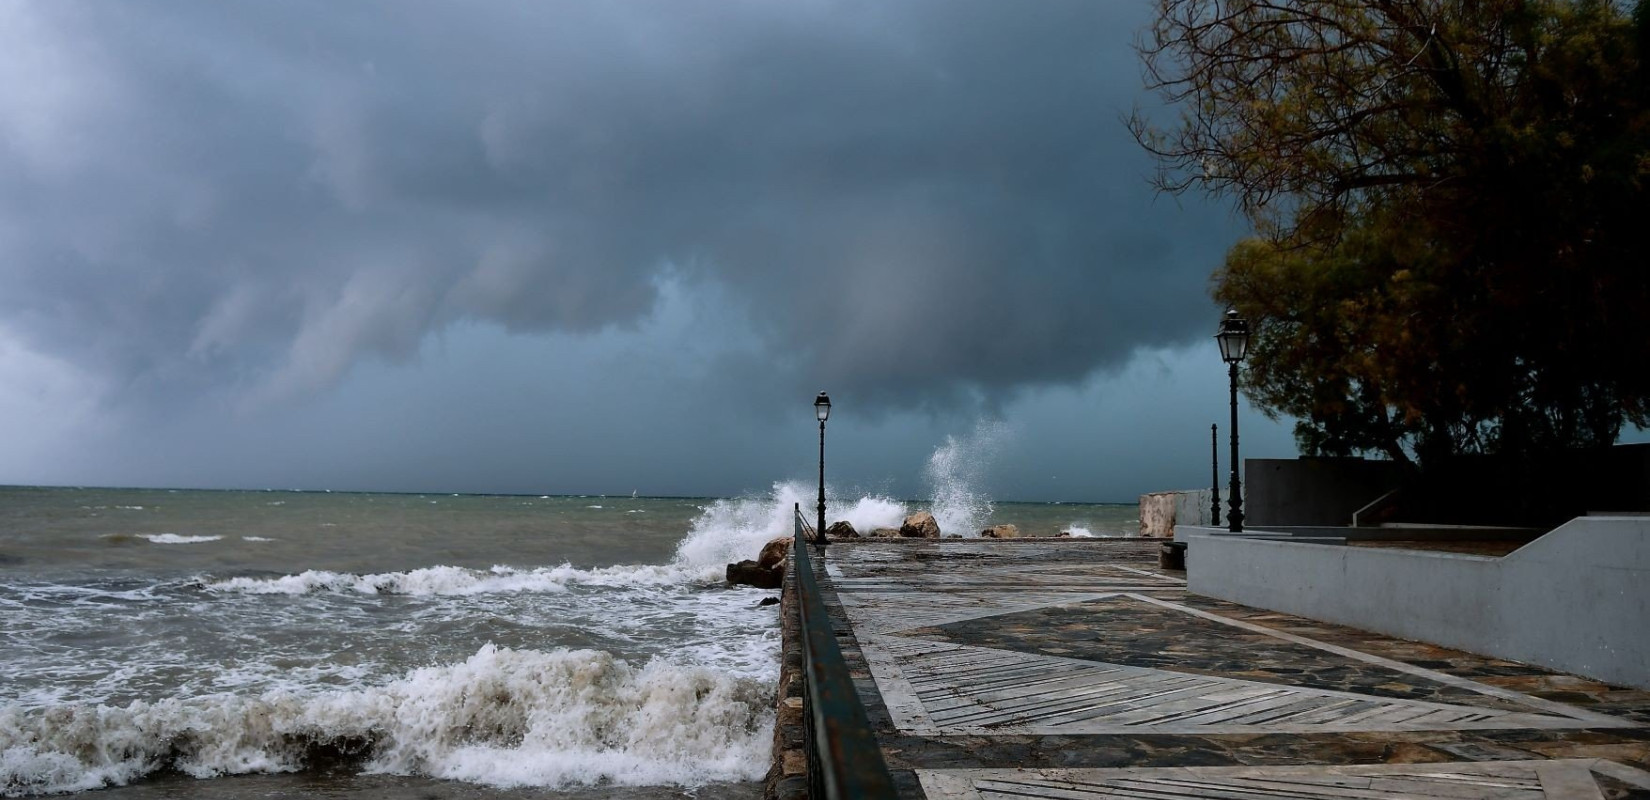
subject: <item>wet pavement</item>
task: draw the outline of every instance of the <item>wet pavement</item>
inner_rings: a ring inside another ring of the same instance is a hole
[[[1611,686],[1551,671],[1190,595],[1182,573],[1157,569],[1155,541],[1043,539],[994,541],[905,540],[847,543],[829,547],[827,604],[902,797],[957,798],[1450,798],[1455,799],[1650,798],[1650,692]]]

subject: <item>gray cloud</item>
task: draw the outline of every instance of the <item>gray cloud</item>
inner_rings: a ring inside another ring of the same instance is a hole
[[[367,360],[413,359],[430,334],[469,320],[518,332],[585,333],[640,325],[656,308],[663,280],[719,296],[753,339],[718,358],[717,377],[781,397],[824,384],[870,408],[917,409],[1003,399],[1022,386],[1072,384],[1144,347],[1177,342],[1210,326],[1204,282],[1235,227],[1221,211],[1153,201],[1142,179],[1148,167],[1117,118],[1141,97],[1130,39],[1149,11],[1145,3],[1044,0],[1033,5],[992,0],[628,2],[103,3],[63,1],[6,5],[0,16],[0,324],[10,337],[106,380],[122,401],[161,408],[180,396],[262,407],[317,395]]]

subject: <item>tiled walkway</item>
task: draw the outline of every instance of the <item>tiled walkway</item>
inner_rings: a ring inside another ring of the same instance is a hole
[[[937,798],[1440,798],[1650,798],[1650,692],[1627,690],[1534,668],[1196,597],[1187,592],[1181,576],[1156,569],[1155,543],[1093,540],[941,541],[900,540],[832,545],[827,562],[845,647],[885,753],[905,796]]]

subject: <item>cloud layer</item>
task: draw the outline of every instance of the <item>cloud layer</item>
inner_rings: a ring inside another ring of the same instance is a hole
[[[757,383],[780,395],[826,385],[877,408],[916,409],[1003,398],[1022,387],[1074,383],[1144,347],[1180,341],[1211,326],[1204,285],[1234,227],[1221,211],[1153,201],[1142,179],[1148,166],[1117,118],[1139,98],[1138,69],[1127,46],[1148,4],[1055,0],[1026,4],[990,0],[629,2],[100,3],[58,0],[0,7],[0,333],[24,347],[98,377],[118,401],[163,408],[186,396],[257,408],[316,396],[367,360],[409,360],[432,334],[462,322],[493,323],[511,332],[579,334],[641,325],[668,284],[716,296],[749,339],[707,368],[717,381]]]

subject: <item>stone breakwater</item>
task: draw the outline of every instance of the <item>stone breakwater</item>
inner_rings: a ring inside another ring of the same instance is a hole
[[[780,605],[782,640],[780,672],[775,694],[776,719],[771,756],[771,766],[765,777],[764,796],[767,800],[797,800],[807,797],[807,767],[805,746],[804,685],[804,657],[801,639],[799,606],[795,575],[787,574],[783,582]]]

